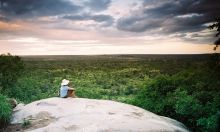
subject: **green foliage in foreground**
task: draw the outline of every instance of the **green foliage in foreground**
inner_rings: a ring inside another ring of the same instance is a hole
[[[57,96],[61,80],[65,78],[70,80],[76,89],[76,93],[78,97],[101,99],[109,99],[132,104],[161,115],[170,117],[182,122],[188,127],[194,131],[214,131],[217,125],[216,121],[220,107],[220,82],[219,77],[220,75],[219,68],[209,67],[207,58],[202,58],[204,59],[193,57],[183,58],[167,57],[163,58],[157,57],[156,58],[143,56],[94,56],[90,57],[86,56],[69,56],[60,57],[24,58],[25,66],[25,71],[23,74],[11,88],[4,91],[7,96],[16,98],[26,103],[45,98]]]
[[[12,110],[12,108],[10,104],[8,102],[6,97],[1,94],[0,95],[0,128],[4,127],[8,122],[9,122]]]
[[[17,79],[23,70],[24,64],[20,57],[16,56],[13,56],[9,54],[5,55],[6,54],[1,54],[3,55],[0,55],[0,128],[3,127],[9,122],[12,110],[12,107],[7,100],[7,98],[3,95],[1,93],[6,93],[6,91],[13,91],[13,87],[15,84]]]
[[[150,81],[146,82],[145,87],[141,89],[139,93],[136,97],[133,103],[134,104],[159,114],[161,115],[165,115],[178,120],[184,123],[194,131],[214,131],[217,127],[217,123],[218,113],[220,106],[220,94],[219,90],[220,82],[216,80],[219,78],[211,73],[206,73],[206,71],[202,71],[194,70],[195,71],[186,70],[174,75],[169,76],[167,75],[161,75]]]
[[[6,89],[12,88],[11,87],[16,81],[19,76],[23,70],[24,66],[24,64],[20,57],[16,56],[13,56],[9,54],[5,55],[6,54],[2,54],[1,56],[0,54],[0,91],[4,92],[5,88]]]

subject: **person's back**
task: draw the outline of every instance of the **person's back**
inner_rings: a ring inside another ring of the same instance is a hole
[[[68,85],[70,81],[65,79],[63,79],[61,85],[60,89],[59,96],[63,98],[70,97],[76,97],[75,94],[75,89],[68,86]]]
[[[60,92],[60,97],[65,98],[63,97],[67,97],[67,95],[69,87],[66,85],[61,85]]]

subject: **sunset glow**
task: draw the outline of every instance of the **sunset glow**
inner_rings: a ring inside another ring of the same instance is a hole
[[[213,43],[216,39],[214,36],[215,32],[208,29],[207,26],[214,22],[214,17],[220,16],[220,4],[218,0],[209,1],[207,0],[196,0],[198,1],[182,0],[178,1],[172,0],[167,1],[157,0],[150,1],[148,0],[131,0],[127,1],[121,0],[31,0],[28,2],[25,0],[20,0],[15,4],[16,0],[0,0],[0,53],[10,53],[18,55],[75,55],[106,54],[194,54],[213,53]],[[220,52],[219,48],[216,52]],[[185,9],[187,4],[187,10]]]

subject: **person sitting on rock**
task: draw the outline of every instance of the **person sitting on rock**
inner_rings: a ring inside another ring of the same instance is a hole
[[[65,79],[63,79],[61,85],[60,89],[59,96],[63,98],[72,97],[76,97],[75,94],[75,89],[68,86],[70,81]]]

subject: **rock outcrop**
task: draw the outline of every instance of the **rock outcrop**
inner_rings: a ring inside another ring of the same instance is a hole
[[[12,117],[11,124],[15,124],[22,123],[26,120],[30,121],[31,126],[24,130],[30,132],[135,132],[170,131],[170,132],[175,131],[185,132],[188,131],[182,123],[166,117],[159,116],[155,114],[140,108],[131,105],[105,100],[101,100],[78,98],[61,98],[55,97],[53,98],[45,99],[33,102],[24,106],[18,105],[14,110]]]

